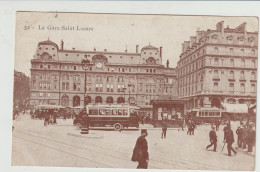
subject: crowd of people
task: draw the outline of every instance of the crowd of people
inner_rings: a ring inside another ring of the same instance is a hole
[[[253,124],[244,124],[241,120],[240,125],[236,130],[237,138],[237,145],[239,149],[247,150],[248,152],[252,152],[252,148],[255,144],[256,133],[254,129],[253,128]]]
[[[74,111],[60,111],[52,109],[38,109],[34,111],[31,110],[30,113],[31,119],[40,119],[44,121],[44,125],[45,127],[51,124],[57,124],[57,118],[63,119],[64,120],[68,119],[72,119],[76,118],[78,114]]]

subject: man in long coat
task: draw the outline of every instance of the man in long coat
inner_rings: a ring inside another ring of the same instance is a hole
[[[167,125],[167,121],[165,119],[162,123],[162,133],[161,138],[163,138],[161,139],[166,138]]]
[[[145,138],[148,134],[146,129],[142,129],[141,132],[141,136],[137,139],[135,147],[133,151],[132,159],[131,160],[139,163],[137,167],[137,169],[147,169],[148,167],[148,162],[149,158],[148,147],[147,140]]]
[[[231,150],[234,154],[235,156],[237,153],[232,146],[232,145],[234,142],[234,137],[232,129],[231,131],[231,127],[232,126],[228,125],[226,131],[224,135],[224,140],[227,144],[228,154],[228,156],[231,156]]]
[[[210,140],[211,144],[210,144],[205,148],[207,149],[213,145],[214,145],[214,147],[213,151],[216,152],[217,144],[217,136],[215,131],[215,127],[212,127],[212,129],[209,133]]]

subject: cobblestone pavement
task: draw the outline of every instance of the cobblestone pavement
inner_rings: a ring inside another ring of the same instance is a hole
[[[72,124],[72,119],[65,120],[57,119],[58,125],[50,125],[47,127],[43,127],[43,121],[37,119],[33,120],[27,115],[23,115],[14,121],[13,141],[12,150],[12,165],[17,166],[47,166],[74,167],[105,168],[128,168],[132,169],[136,168],[137,163],[131,161],[131,156],[136,140],[140,134],[140,131],[136,129],[119,131],[90,130],[89,135],[81,135],[79,131]],[[148,134],[147,138],[150,157],[149,164],[149,169],[154,169],[209,170],[254,170],[255,157],[239,151],[237,155],[231,157],[227,156],[227,147],[221,152],[223,144],[223,125],[218,132],[217,130],[218,142],[217,152],[210,151],[213,147],[208,150],[205,149],[209,142],[208,132],[210,131],[210,125],[198,126],[195,131],[195,135],[191,136],[186,134],[187,131],[179,131],[175,129],[167,130],[167,139],[161,139],[161,130],[152,128],[146,125],[141,125],[140,128],[148,128]],[[232,128],[235,134],[237,123],[232,123]],[[234,142],[233,147],[237,146]]]

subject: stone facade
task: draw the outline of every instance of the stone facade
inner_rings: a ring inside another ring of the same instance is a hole
[[[170,68],[168,62],[166,66],[162,65],[162,47],[158,48],[149,45],[142,48],[140,52],[138,44],[136,47],[136,52],[113,52],[107,50],[101,51],[94,50],[90,51],[69,50],[64,49],[64,42],[61,41],[60,49],[55,42],[49,40],[38,43],[35,54],[31,62],[30,106],[34,107],[40,104],[52,104],[61,105],[67,107],[84,106],[84,97],[85,75],[86,77],[86,103],[107,103],[114,104],[126,102],[130,99],[130,103],[140,106],[145,106],[150,105],[150,100],[157,99],[159,95],[168,94],[177,95],[177,76],[175,68]],[[90,63],[83,68],[82,59],[88,60]]]
[[[198,31],[196,32],[196,36],[191,36],[189,41],[185,41],[182,45],[182,52],[177,65],[178,83],[178,92],[179,98],[186,100],[186,109],[190,110],[191,109],[201,107],[216,107],[221,108],[223,103],[238,104],[256,104],[256,92],[257,84],[256,80],[257,76],[257,65],[258,43],[258,32],[248,32],[246,29],[246,22],[233,29],[228,27],[224,28],[224,21],[217,23],[216,30]]]

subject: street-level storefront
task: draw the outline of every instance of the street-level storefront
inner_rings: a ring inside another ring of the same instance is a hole
[[[165,95],[160,97],[156,100],[151,100],[151,103],[153,107],[153,123],[154,127],[161,127],[162,125],[163,120],[167,121],[167,126],[170,127],[178,127],[180,123],[183,123],[184,106],[184,102],[176,97]]]

